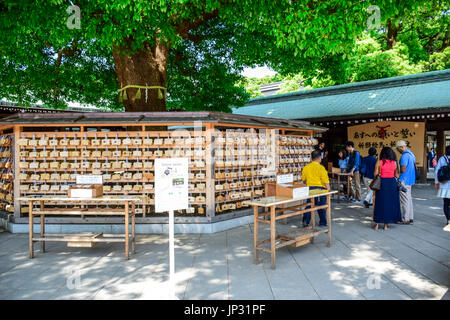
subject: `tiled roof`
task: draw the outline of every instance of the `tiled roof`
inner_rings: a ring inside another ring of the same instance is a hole
[[[336,116],[350,116],[388,112],[414,110],[434,108],[450,108],[450,69],[430,72],[420,74],[389,78],[309,90],[252,99],[246,106],[237,109],[233,109],[233,113],[237,114],[288,119],[302,119],[306,120]]]

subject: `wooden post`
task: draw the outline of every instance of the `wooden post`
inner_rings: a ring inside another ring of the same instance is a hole
[[[254,205],[253,207],[254,219],[254,264],[258,264],[258,254],[257,250],[258,232],[258,220],[257,222],[258,216],[258,206]]]
[[[418,167],[418,169],[420,172],[420,177],[419,182],[422,183],[426,183],[427,181],[428,162],[427,159],[427,131],[426,127],[427,125],[427,121],[425,118],[424,128],[425,126],[424,133],[424,141],[423,146],[424,150],[423,155],[423,165],[422,167]]]
[[[311,222],[310,220],[311,225],[311,229],[314,233],[315,227],[315,210],[314,212],[315,204],[315,198],[310,198],[311,203],[311,207],[312,211],[310,212],[311,218]],[[314,237],[311,238],[311,243],[314,243]]]
[[[135,204],[136,203],[132,202],[132,252],[134,255],[135,251],[135,214],[136,216],[135,209]]]
[[[445,133],[444,129],[440,128],[438,129],[437,130],[437,142],[436,151],[437,157],[438,159],[444,155],[445,153]]]
[[[44,211],[44,201],[40,201],[40,208],[41,212],[40,217],[40,234],[41,238],[44,238],[45,236],[45,215],[41,213]],[[41,248],[42,252],[45,252],[45,241],[43,240],[41,240]]]
[[[127,261],[129,258],[129,203],[127,200],[125,203],[125,254]]]
[[[20,138],[20,126],[14,126],[14,131],[13,140],[14,146],[13,151],[14,169],[13,173],[14,177],[13,186],[14,217],[16,218],[20,218],[21,214],[20,201],[18,200],[20,196],[20,181],[19,177],[20,169],[20,146],[18,145],[18,141]]]
[[[327,206],[328,204],[327,211],[327,217],[328,235],[328,242],[327,246],[330,247],[331,245],[331,195],[327,195]]]
[[[33,202],[31,199],[29,202],[29,243],[29,257],[32,258],[34,257],[33,242]]]
[[[337,178],[338,176],[337,180],[338,186],[337,184],[338,194],[338,198],[337,202],[340,203],[341,192],[340,187],[340,179],[341,175],[339,174],[337,174]]]
[[[214,163],[213,158],[214,144],[212,140],[212,135],[214,128],[211,124],[207,123],[205,128],[206,142],[205,158],[206,166],[206,171],[205,175],[206,179],[206,216],[211,217],[215,216],[215,184]]]
[[[350,202],[351,189],[352,185],[351,183],[351,179],[350,175],[347,175],[347,202]]]
[[[270,209],[270,232],[271,252],[271,268],[274,269],[275,269],[275,262],[276,258],[275,251],[275,239],[276,235],[275,224],[275,206],[271,206]]]

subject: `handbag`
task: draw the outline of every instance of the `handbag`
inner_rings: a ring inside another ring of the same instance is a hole
[[[370,189],[374,191],[379,191],[381,188],[381,179],[380,175],[377,175],[372,181],[369,186]]]

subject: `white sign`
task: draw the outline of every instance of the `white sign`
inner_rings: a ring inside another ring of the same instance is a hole
[[[293,189],[293,198],[303,198],[308,196],[309,194],[309,187],[301,187]]]
[[[92,198],[92,189],[71,189],[71,198]]]
[[[103,184],[102,177],[102,175],[77,175],[76,178],[76,184]]]
[[[288,174],[284,175],[278,175],[277,178],[277,184],[290,183],[292,183],[294,180],[293,174]]]
[[[155,159],[155,212],[163,212],[175,210],[186,209],[188,208],[188,158],[169,158],[165,159]]]

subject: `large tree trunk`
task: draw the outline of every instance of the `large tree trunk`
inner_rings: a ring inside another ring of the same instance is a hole
[[[151,47],[146,47],[140,51],[129,56],[122,49],[117,47],[113,48],[113,53],[116,75],[117,75],[120,87],[124,87],[128,85],[157,86],[166,87],[167,73],[168,47],[164,43],[157,41],[155,46]],[[145,90],[141,89],[141,98],[135,99],[138,89],[132,88],[126,89],[127,95],[127,100],[123,100],[124,107],[126,112],[162,111],[166,111],[166,104],[165,93],[162,89],[163,99],[158,98],[158,89],[148,89],[148,96],[146,102],[146,94]]]
[[[395,23],[395,22],[390,19],[388,19],[387,30],[387,50],[389,50],[393,48],[397,42],[397,40],[399,28]]]

